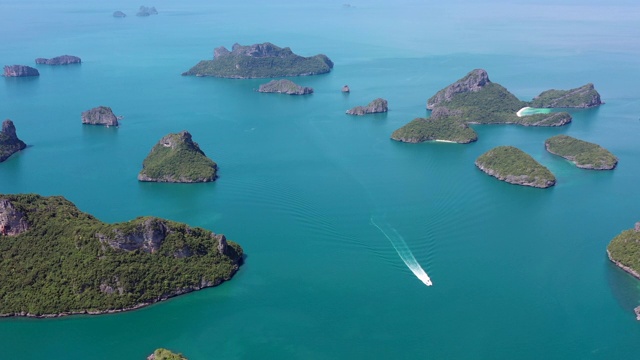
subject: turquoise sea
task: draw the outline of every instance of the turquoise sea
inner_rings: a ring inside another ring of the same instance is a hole
[[[142,359],[159,346],[183,353],[191,359],[637,359],[640,355],[640,326],[631,309],[640,304],[640,283],[609,263],[604,252],[610,239],[640,220],[640,85],[640,4],[629,0],[486,1],[361,1],[345,6],[343,1],[154,1],[159,15],[143,18],[134,16],[140,4],[127,1],[89,1],[0,0],[0,65],[21,64],[34,66],[34,58],[68,54],[82,57],[81,66],[38,66],[40,78],[0,78],[0,119],[10,118],[29,147],[0,165],[0,193],[35,193],[64,196],[103,221],[120,222],[144,215],[158,216],[214,230],[243,245],[247,262],[230,282],[128,313],[48,319],[0,318],[0,359]],[[549,88],[567,89],[593,82],[606,104],[597,109],[572,110],[573,122],[563,127],[474,126],[480,141],[467,145],[438,143],[404,144],[388,139],[393,131],[414,118],[427,116],[426,99],[476,67],[486,69],[492,79],[525,101]],[[303,97],[256,93],[254,89],[268,80],[236,80],[179,76],[201,59],[211,59],[214,47],[267,41],[307,56],[325,52],[336,64],[331,74],[291,79],[316,91]],[[219,164],[219,180],[206,184],[140,184],[135,178],[148,151],[163,135],[187,129],[206,154]],[[558,178],[557,186],[544,190],[514,186],[496,180],[475,169],[474,160],[485,151],[499,145],[515,145],[549,168]],[[544,151],[543,140],[561,133],[603,145],[620,158],[618,169],[608,172],[585,171]],[[79,113],[99,105],[107,105],[124,118],[119,128],[81,126]],[[434,286],[427,287],[407,267],[393,246],[403,242],[431,278]],[[352,117],[343,112],[379,97],[389,100],[388,114]],[[129,15],[121,20],[110,16],[117,9]],[[347,83],[353,91],[346,96],[339,91]]]

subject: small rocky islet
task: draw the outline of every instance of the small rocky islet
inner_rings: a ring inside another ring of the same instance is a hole
[[[613,170],[616,166],[619,160],[612,153],[599,145],[578,139],[565,135],[558,135],[545,140],[545,146],[546,150],[555,155],[560,156],[572,162],[578,167],[583,169],[598,170]]]
[[[57,57],[46,59],[48,58],[36,58],[35,61],[36,64],[53,65],[60,65],[77,64],[81,64],[81,58],[76,56],[68,55],[63,55]]]
[[[210,60],[203,60],[181,75],[206,76],[241,79],[258,78],[266,78],[313,75],[328,73],[333,67],[333,63],[324,53],[309,57],[303,57],[296,54],[288,47],[282,48],[268,42],[246,46],[235,43],[230,51],[224,47],[219,47],[214,50],[214,58]]]
[[[32,77],[40,75],[38,70],[32,67],[24,65],[7,65],[3,67],[3,76],[8,77]]]
[[[362,115],[378,113],[383,113],[388,112],[388,103],[386,99],[380,98],[376,98],[367,105],[365,106],[357,106],[350,109],[346,111],[346,114],[353,115]]]
[[[94,125],[115,126],[119,126],[118,118],[113,112],[111,108],[106,106],[99,106],[86,111],[81,113],[81,118],[82,124]]]
[[[168,298],[204,288],[218,285],[232,277],[242,263],[243,251],[239,245],[227,240],[224,235],[181,223],[154,217],[140,217],[124,223],[107,224],[80,210],[71,202],[60,196],[45,197],[35,194],[0,195],[0,253],[6,255],[0,265],[0,299],[0,316],[54,317],[75,314],[103,314],[136,309]]]
[[[261,84],[259,87],[258,92],[267,93],[276,93],[292,95],[304,95],[313,93],[313,88],[300,86],[296,84],[290,80],[283,79],[281,80],[273,80],[265,84]]]
[[[548,188],[556,184],[556,178],[549,170],[523,151],[513,146],[498,146],[484,153],[476,159],[475,164],[481,171],[500,180],[513,184],[541,188]]]
[[[158,348],[151,354],[145,359],[150,360],[188,360],[185,356],[179,353],[171,352],[173,351],[163,348]]]
[[[217,164],[206,156],[197,143],[193,141],[190,133],[186,131],[169,134],[163,137],[152,149],[143,162],[143,167],[138,176],[138,181],[151,182],[190,183],[206,182],[210,182],[215,180],[217,176]]]
[[[21,140],[17,136],[16,129],[13,121],[7,119],[2,123],[2,127],[0,131],[0,163],[6,160],[13,154],[26,148],[26,144]]]

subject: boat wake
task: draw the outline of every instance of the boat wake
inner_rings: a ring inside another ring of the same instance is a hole
[[[370,219],[371,224],[384,234],[386,238],[390,241],[392,245],[402,260],[418,279],[422,281],[427,286],[433,285],[431,279],[417,261],[401,235],[392,227],[387,222],[381,222],[381,225],[375,222],[373,216]]]

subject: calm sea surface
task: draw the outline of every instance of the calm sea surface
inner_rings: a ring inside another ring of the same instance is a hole
[[[70,54],[82,57],[81,66],[38,66],[40,78],[0,78],[0,117],[13,119],[19,135],[30,147],[0,165],[0,193],[35,193],[64,196],[103,221],[120,222],[144,215],[159,216],[220,232],[244,246],[247,262],[230,282],[129,313],[42,320],[18,318],[0,319],[0,359],[142,359],[157,347],[168,347],[195,359],[636,359],[640,353],[640,326],[631,309],[640,304],[640,283],[607,262],[605,248],[611,238],[640,220],[640,85],[640,6],[631,1],[466,2],[378,1],[352,3],[349,8],[341,1],[226,1],[155,1],[159,16],[135,17],[139,4],[125,1],[0,1],[0,64],[34,64],[34,58]],[[571,111],[574,123],[560,128],[529,128],[513,126],[474,126],[480,141],[467,145],[437,143],[405,144],[390,141],[390,133],[414,118],[427,116],[426,98],[474,68],[486,68],[490,77],[525,101],[549,88],[566,89],[593,82],[607,104],[597,109]],[[336,64],[331,74],[292,79],[316,92],[303,97],[256,93],[254,89],[268,80],[235,80],[179,76],[200,60],[211,58],[214,47],[267,42],[287,47],[304,56],[326,53]],[[135,178],[148,151],[163,135],[188,129],[205,153],[221,166],[216,183],[194,185],[139,183]],[[549,168],[558,178],[557,186],[546,190],[512,186],[485,175],[472,164],[481,153],[498,145],[515,145]],[[585,171],[544,151],[543,140],[561,133],[603,145],[620,158],[618,169],[608,172]],[[124,118],[119,128],[81,126],[80,112],[99,105],[107,105]],[[390,113],[360,117],[345,116],[344,111],[378,97],[389,100]],[[427,288],[403,262],[407,247],[435,284]],[[110,16],[117,9],[129,15],[121,20]],[[339,91],[346,83],[352,88],[348,96]]]

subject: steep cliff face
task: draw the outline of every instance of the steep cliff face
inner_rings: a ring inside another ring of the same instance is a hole
[[[470,72],[464,77],[443,89],[438,92],[427,101],[427,109],[432,110],[440,103],[451,100],[455,95],[468,92],[477,92],[490,82],[487,72],[482,69],[475,69]]]
[[[548,90],[543,92],[532,100],[529,106],[539,108],[588,108],[598,106],[603,103],[599,94],[592,83],[589,83],[580,87],[568,90]]]
[[[38,58],[35,60],[36,64],[54,65],[58,65],[77,64],[81,63],[81,58],[77,57],[78,56],[67,55],[63,55],[61,56],[60,56],[48,59],[44,58]]]
[[[17,152],[26,148],[26,144],[21,140],[17,137],[15,125],[11,120],[8,119],[3,122],[2,126],[2,130],[0,132],[0,162],[4,161],[12,155]]]
[[[24,213],[16,209],[14,205],[9,200],[4,198],[0,198],[0,236],[15,236],[27,231],[29,227]]]
[[[111,108],[106,106],[100,106],[81,113],[82,124],[98,125],[113,126],[117,126],[119,125],[117,116],[115,116]]]
[[[382,98],[377,98],[371,102],[366,106],[357,106],[353,108],[346,111],[347,114],[352,115],[362,115],[374,113],[382,113],[388,111],[388,101]]]
[[[115,229],[111,235],[103,234],[95,234],[101,242],[106,243],[113,248],[128,251],[140,250],[149,253],[155,253],[161,246],[164,239],[169,231],[165,221],[155,218],[149,218],[140,223],[133,229],[126,232],[120,229]]]
[[[4,77],[20,77],[39,76],[39,73],[37,69],[28,66],[22,65],[8,65],[4,67]]]

